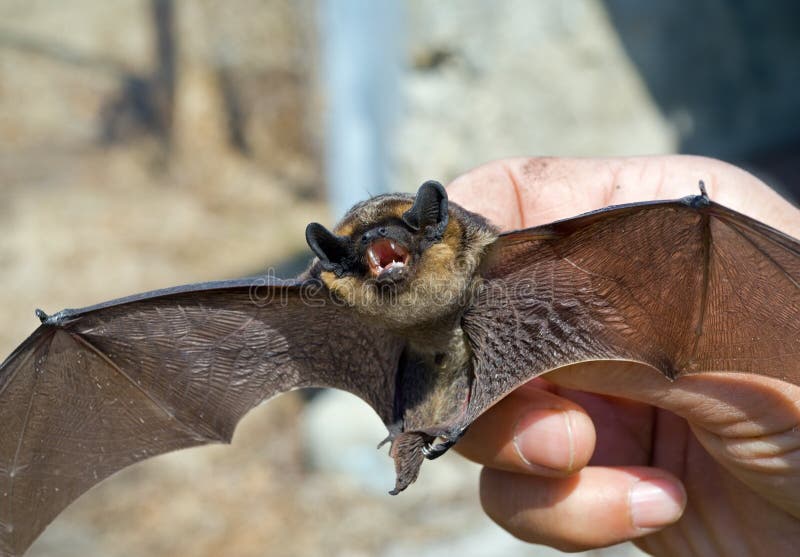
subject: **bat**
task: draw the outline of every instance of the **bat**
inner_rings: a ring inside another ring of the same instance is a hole
[[[482,217],[449,202],[442,184],[429,180],[414,195],[385,194],[357,204],[332,231],[314,222],[306,228],[306,239],[315,257],[307,271],[290,281],[261,277],[178,286],[48,315],[37,309],[41,325],[0,365],[0,556],[19,556],[67,505],[100,481],[128,465],[165,452],[208,443],[229,442],[239,419],[256,405],[282,392],[305,387],[333,387],[354,393],[370,404],[385,424],[397,475],[394,494],[414,482],[425,459],[434,459],[454,445],[478,416],[523,382],[559,367],[590,360],[629,360],[647,364],[670,378],[716,370],[758,373],[800,385],[800,241],[710,200],[701,182],[700,194],[676,200],[614,206],[541,226],[502,234]]]

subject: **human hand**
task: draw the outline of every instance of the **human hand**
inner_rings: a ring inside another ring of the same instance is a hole
[[[518,538],[571,551],[605,546],[631,539],[643,550],[660,555],[795,554],[800,542],[800,387],[763,376],[732,373],[712,373],[682,377],[670,384],[656,371],[627,362],[596,362],[557,370],[516,390],[478,419],[456,447],[461,453],[485,466],[481,476],[481,500],[487,515]],[[698,181],[704,180],[711,199],[767,223],[795,237],[800,237],[800,212],[750,174],[720,161],[697,157],[671,156],[618,159],[517,159],[490,163],[457,179],[447,188],[451,200],[482,214],[506,230],[530,227],[613,204],[658,199],[674,199],[695,193]]]

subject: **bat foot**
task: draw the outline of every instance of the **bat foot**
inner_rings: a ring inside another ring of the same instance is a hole
[[[433,460],[441,456],[460,440],[468,428],[457,429],[452,433],[435,436],[421,431],[416,431],[393,433],[390,427],[390,434],[386,441],[391,441],[390,456],[394,459],[397,477],[395,488],[388,493],[395,495],[402,491],[417,479],[421,465],[426,460]],[[435,443],[436,439],[442,439],[441,443]]]
[[[449,450],[456,442],[452,440],[448,440],[441,443],[433,444],[427,443],[420,449],[425,458],[429,460],[433,460],[439,457]]]

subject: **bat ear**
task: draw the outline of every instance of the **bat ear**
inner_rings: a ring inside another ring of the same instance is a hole
[[[448,199],[444,187],[437,181],[430,180],[422,184],[417,193],[413,206],[403,214],[402,219],[410,227],[416,231],[433,225],[439,234],[443,233],[448,221]]]
[[[319,259],[322,265],[325,270],[341,272],[343,269],[345,260],[349,257],[348,240],[345,238],[337,236],[320,224],[318,223],[310,223],[306,229],[306,240],[310,248]]]

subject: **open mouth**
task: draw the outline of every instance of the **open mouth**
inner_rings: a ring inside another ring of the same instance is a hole
[[[393,240],[387,239],[381,239],[372,243],[368,248],[366,253],[369,266],[372,276],[377,278],[386,273],[406,268],[410,258],[408,250],[402,245]]]

